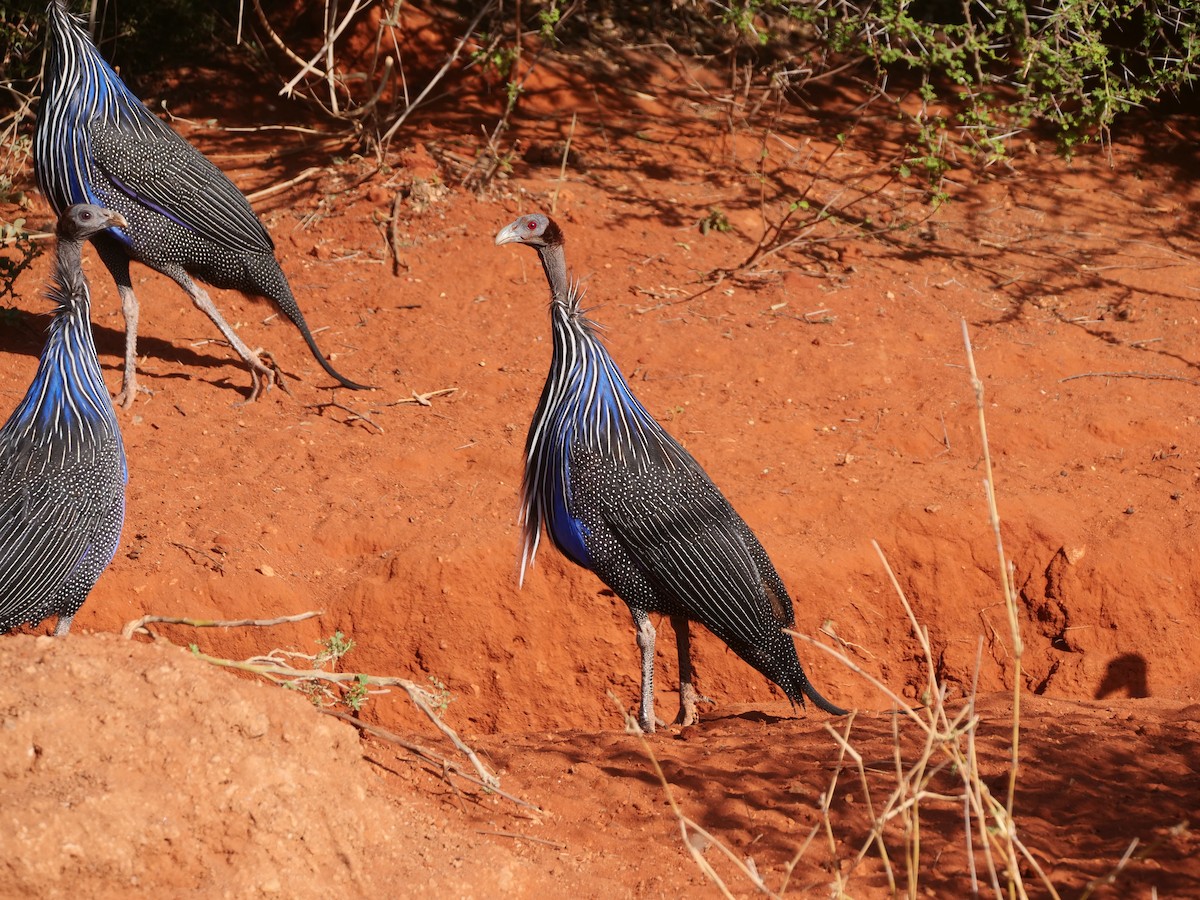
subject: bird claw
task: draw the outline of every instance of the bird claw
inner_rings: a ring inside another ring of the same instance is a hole
[[[129,409],[132,405],[138,393],[143,393],[149,396],[153,396],[155,392],[151,389],[137,384],[136,382],[124,384],[121,390],[113,399],[114,406],[118,407],[124,410]]]
[[[251,368],[252,384],[249,396],[243,401],[238,402],[234,406],[244,406],[254,402],[264,393],[269,391],[277,384],[286,395],[293,396],[282,372],[271,355],[261,347],[252,352],[252,359],[247,360]]]
[[[696,707],[698,703],[716,704],[714,700],[699,694],[690,682],[686,682],[680,686],[680,709],[673,724],[683,727],[687,727],[698,724],[699,718]]]

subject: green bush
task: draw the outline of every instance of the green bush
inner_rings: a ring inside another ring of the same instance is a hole
[[[461,0],[438,10],[452,40],[465,28],[463,53],[454,70],[492,67],[507,90],[506,121],[518,102],[523,80],[539,55],[519,66],[520,49],[551,48],[570,54],[584,44],[599,52],[667,40],[681,54],[732,54],[771,84],[803,90],[807,78],[840,76],[842,68],[868,68],[881,96],[896,104],[908,129],[908,153],[898,172],[938,181],[948,166],[949,144],[969,147],[990,159],[1006,155],[1009,138],[1025,129],[1047,129],[1068,154],[1082,140],[1105,139],[1122,113],[1192,89],[1200,66],[1200,0],[1001,0],[995,4],[971,0],[640,0],[631,4],[605,0],[573,5],[560,0],[530,0],[521,8],[479,0]],[[136,91],[151,72],[202,55],[252,55],[232,42],[237,14],[233,6],[185,0],[99,0],[103,52],[118,59]],[[410,90],[416,104],[431,85],[408,85],[385,92],[386,82],[402,78],[402,68],[379,70],[378,59],[344,61],[323,80],[308,72],[295,94],[356,134],[383,135],[384,146],[408,115]],[[9,0],[0,11],[0,53],[7,92],[0,92],[0,135],[10,150],[0,161],[0,172],[12,172],[28,153],[25,142],[37,96],[43,0]],[[324,39],[315,12],[288,37],[308,53]],[[388,0],[376,27],[382,32],[399,27],[394,15],[402,0]],[[278,75],[265,66],[259,72],[275,91]],[[343,109],[323,107],[332,93],[343,99]],[[286,73],[292,61],[267,48]],[[257,26],[248,14],[242,20],[249,33]],[[266,3],[272,15],[280,4]]]
[[[955,126],[976,146],[993,155],[1004,155],[1005,139],[1017,130],[1046,125],[1068,153],[1080,140],[1105,139],[1118,115],[1193,87],[1200,67],[1200,5],[1194,0],[1066,0],[1044,4],[1035,0],[1006,0],[997,4],[975,2],[949,3],[938,0],[749,0],[750,7],[769,22],[782,16],[814,28],[828,64],[856,56],[873,65],[881,86],[893,79],[915,84],[926,104],[943,103],[954,109],[952,123],[941,123],[923,109],[916,124],[928,130],[919,139],[928,148],[943,124]]]

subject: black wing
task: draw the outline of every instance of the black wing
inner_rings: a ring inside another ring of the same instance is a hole
[[[579,471],[591,483],[606,485],[593,500],[603,523],[655,587],[659,599],[696,620],[730,644],[755,643],[763,634],[795,621],[788,593],[748,527],[687,451],[662,432],[655,459],[630,462],[580,449],[573,452],[572,482]]]
[[[137,202],[155,210],[220,247],[239,252],[272,253],[274,248],[273,241],[242,194],[224,173],[192,146],[142,106],[140,115],[119,125],[100,119],[93,119],[89,124],[93,158],[99,171],[110,181],[114,188]]]

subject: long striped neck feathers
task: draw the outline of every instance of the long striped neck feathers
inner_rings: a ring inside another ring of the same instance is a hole
[[[53,116],[65,116],[81,121],[97,118],[119,122],[150,113],[103,57],[83,25],[59,0],[52,0],[46,10],[49,29],[47,40],[46,90],[42,99],[42,113],[48,109]]]
[[[111,128],[136,127],[136,122],[153,117],[141,102],[125,85],[99,53],[88,34],[60,0],[52,0],[47,9],[48,20],[46,80],[34,135],[35,172],[40,188],[57,212],[62,212],[70,203],[99,201],[91,187],[90,122],[102,121]]]
[[[28,391],[4,427],[5,437],[19,441],[34,440],[34,434],[52,432],[61,435],[72,434],[84,439],[100,437],[108,429],[94,427],[102,423],[115,429],[115,413],[99,367],[90,321],[90,296],[87,283],[81,271],[82,239],[60,237],[55,274],[56,283],[48,292],[48,298],[58,303],[37,371]],[[86,452],[82,446],[62,446],[62,453]]]
[[[87,70],[94,69],[96,61],[107,70],[111,80],[119,80],[100,54],[88,32],[84,27],[81,20],[75,17],[61,0],[52,0],[47,9],[48,32],[47,47],[50,57],[46,78],[53,84],[62,81],[78,80]]]

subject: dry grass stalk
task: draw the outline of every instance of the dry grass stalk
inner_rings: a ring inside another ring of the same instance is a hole
[[[608,697],[621,712],[625,722],[626,732],[637,737],[662,787],[669,805],[678,823],[682,841],[697,866],[728,900],[733,900],[734,896],[727,885],[704,855],[703,850],[708,845],[717,847],[759,891],[769,897],[776,898],[780,897],[767,887],[753,865],[744,861],[715,836],[684,814],[676,799],[654,751],[637,721],[625,708],[613,693],[609,692]]]
[[[849,897],[850,882],[857,868],[874,850],[879,856],[891,893],[917,898],[922,892],[922,810],[940,804],[962,805],[971,894],[977,896],[988,887],[998,900],[1027,900],[1029,894],[1021,873],[1022,865],[1035,874],[1042,892],[1057,900],[1059,893],[1036,859],[1020,839],[1014,815],[1015,786],[1019,769],[1021,636],[1011,569],[1004,552],[987,436],[982,391],[964,322],[963,331],[973,390],[976,396],[985,461],[985,484],[989,521],[995,538],[1003,591],[1009,614],[1014,665],[1011,743],[1007,789],[1003,797],[995,796],[985,781],[978,756],[978,718],[975,703],[983,640],[977,646],[975,677],[969,698],[956,713],[948,708],[946,688],[938,682],[937,667],[927,628],[921,624],[878,542],[872,542],[920,646],[924,675],[923,706],[915,707],[841,651],[794,631],[792,635],[829,655],[873,685],[893,705],[893,789],[878,807],[863,758],[852,744],[853,714],[839,730],[826,722],[825,727],[840,751],[830,782],[820,801],[821,821],[786,868],[783,889],[818,831],[823,830],[835,862],[831,897]],[[830,808],[841,776],[851,765],[856,770],[872,825],[861,846],[846,868],[836,863],[837,848]],[[684,816],[648,742],[642,737],[643,746],[679,823],[684,844],[700,869],[728,897],[729,888],[695,846],[691,835],[702,834],[736,863],[755,889],[774,897],[754,868],[744,865],[725,845]],[[901,740],[901,721],[908,721],[920,731],[921,741],[915,760],[906,763]],[[885,836],[898,827],[902,834],[902,861],[893,860]],[[975,853],[982,853],[988,886],[980,885]],[[1126,866],[1134,848],[1130,848],[1111,874],[1114,878]],[[960,786],[950,793],[937,786],[949,776]],[[903,865],[903,889],[896,872],[897,865]],[[634,722],[626,726],[640,734]]]
[[[565,180],[565,175],[577,122],[577,113],[573,112],[570,126],[564,146],[560,167],[559,175],[551,195],[551,206],[550,211],[552,215],[557,214],[557,203],[560,190]]]

